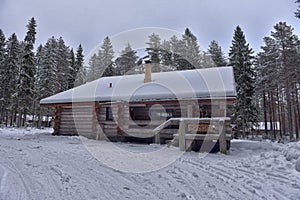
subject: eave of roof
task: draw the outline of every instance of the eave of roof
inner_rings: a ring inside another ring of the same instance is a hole
[[[82,102],[107,101],[113,102],[118,101],[136,102],[141,101],[175,100],[194,99],[213,99],[220,98],[224,99],[229,98],[233,98],[236,96],[235,85],[232,67],[220,67],[216,68],[211,68],[191,70],[156,73],[152,73],[152,82],[143,84],[144,74],[132,75],[124,76],[104,77],[77,87],[54,95],[41,100],[39,104],[44,105],[64,103],[78,103]]]

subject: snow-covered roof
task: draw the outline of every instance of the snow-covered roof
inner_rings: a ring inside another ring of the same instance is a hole
[[[69,103],[99,101],[128,101],[132,102],[137,101],[177,99],[177,100],[207,98],[214,98],[235,97],[236,95],[235,85],[232,67],[218,67],[216,68],[210,68],[190,70],[180,71],[172,71],[168,72],[152,73],[152,82],[144,83],[144,74],[131,75],[107,77],[103,77],[96,80],[63,92],[54,95],[41,100],[39,104]]]

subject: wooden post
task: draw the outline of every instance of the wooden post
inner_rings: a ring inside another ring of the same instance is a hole
[[[187,105],[187,116],[188,118],[192,118],[193,116],[193,105]]]
[[[160,144],[160,136],[159,132],[155,132],[155,142],[156,144]]]
[[[227,153],[226,142],[226,130],[224,120],[220,120],[219,123],[219,146],[220,152],[225,154]]]
[[[54,123],[54,128],[53,126],[54,130],[53,135],[59,135],[60,124],[61,116],[61,106],[56,106],[56,109]],[[48,117],[47,120],[48,122]]]
[[[116,107],[118,108],[117,115],[117,135],[122,135],[122,126],[123,110],[123,105],[120,104]]]
[[[182,119],[180,122],[179,129],[179,147],[181,151],[185,151],[186,149],[185,134],[185,123]]]

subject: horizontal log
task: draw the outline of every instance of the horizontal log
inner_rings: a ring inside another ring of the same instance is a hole
[[[219,139],[219,135],[217,134],[185,134],[185,136],[184,136],[186,140],[211,140],[209,141],[213,140],[217,140]],[[226,134],[226,140],[230,140],[231,139],[231,135],[230,134]],[[179,138],[179,134],[174,134],[174,138],[177,139]]]
[[[157,121],[153,120],[152,121],[150,120],[129,120],[127,123],[128,125],[159,125],[163,123],[165,121],[163,120],[155,120]],[[150,123],[151,121],[151,124]]]
[[[71,115],[67,115],[63,114],[62,113],[61,118],[92,118],[93,116],[93,114],[84,114],[78,115],[75,113]]]
[[[103,129],[104,134],[108,134],[117,135],[117,129]]]
[[[98,123],[105,125],[115,125],[118,124],[114,121],[101,121]]]
[[[72,129],[74,128],[79,129],[87,128],[91,129],[92,127],[92,125],[90,124],[78,124],[75,126],[76,125],[72,126],[64,124],[62,124],[61,123],[60,128],[67,128],[65,129],[71,128],[69,129],[73,128]]]
[[[103,125],[103,128],[106,129],[115,129],[119,126],[115,125]]]

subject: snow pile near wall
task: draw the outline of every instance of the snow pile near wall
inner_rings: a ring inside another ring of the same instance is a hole
[[[31,135],[44,134],[48,133],[49,134],[53,133],[53,128],[47,128],[39,129],[30,127],[24,128],[16,128],[10,127],[8,128],[0,128],[0,136],[22,136]]]

